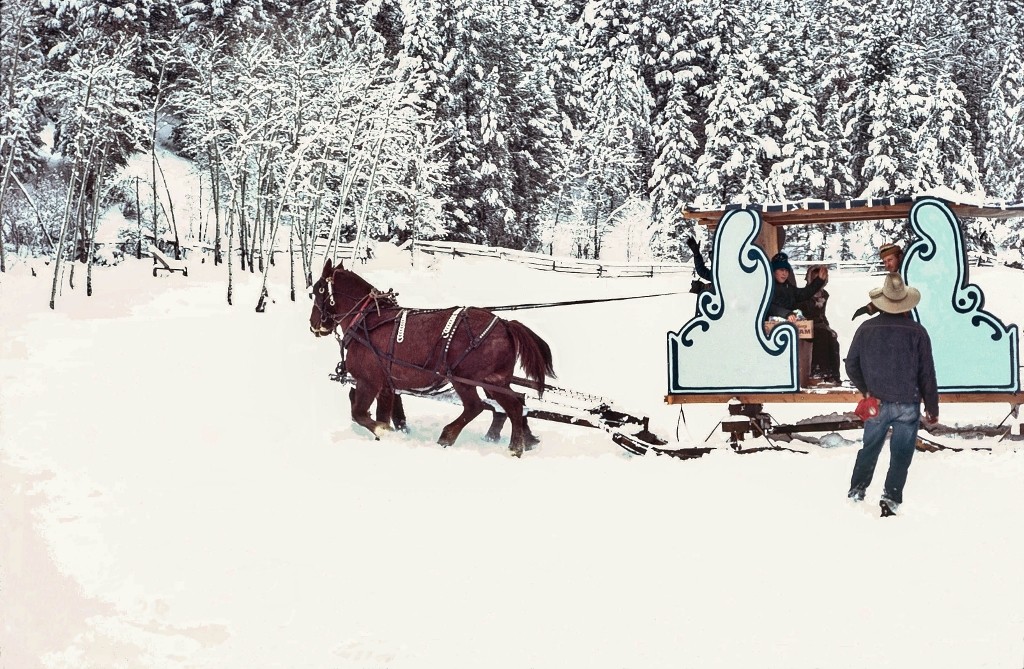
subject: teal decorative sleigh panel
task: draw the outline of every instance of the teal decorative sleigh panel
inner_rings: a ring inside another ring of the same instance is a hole
[[[668,393],[712,394],[726,392],[792,392],[798,390],[797,330],[791,323],[779,324],[766,336],[764,326],[771,297],[772,278],[768,258],[755,243],[762,225],[761,215],[751,210],[734,210],[725,215],[718,226],[713,245],[715,258],[711,264],[713,290],[698,295],[696,315],[677,332],[669,332],[667,338],[668,368]]]
[[[1005,325],[995,316],[984,309],[985,299],[981,288],[969,282],[969,266],[961,227],[957,218],[943,201],[925,197],[914,204],[909,216],[912,229],[918,239],[907,248],[902,269],[907,284],[921,290],[921,300],[913,315],[928,330],[932,343],[938,385],[941,392],[1015,392],[1019,390],[1019,358],[1018,329],[1016,325]]]

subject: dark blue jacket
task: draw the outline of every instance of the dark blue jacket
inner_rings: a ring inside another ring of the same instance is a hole
[[[845,361],[847,374],[858,390],[885,401],[904,403],[920,403],[923,399],[926,412],[938,417],[938,392],[930,338],[925,328],[906,315],[882,313],[860,325],[853,338]]]

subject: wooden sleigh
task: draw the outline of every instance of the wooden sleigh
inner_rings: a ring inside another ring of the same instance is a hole
[[[842,404],[852,409],[862,395],[851,387],[818,388],[807,385],[806,351],[793,324],[783,323],[766,333],[762,325],[771,299],[772,279],[768,261],[778,250],[783,226],[906,218],[915,239],[906,249],[900,272],[908,283],[922,290],[922,300],[911,316],[928,329],[932,342],[941,403],[1008,403],[1014,416],[1024,399],[1020,391],[1018,330],[984,309],[985,299],[981,288],[970,282],[966,246],[958,216],[1004,218],[1024,216],[1024,206],[964,204],[926,196],[835,202],[810,201],[775,205],[748,205],[686,211],[686,217],[713,230],[713,290],[697,295],[697,314],[667,336],[668,388],[664,402],[682,407],[691,404],[730,403],[730,419],[721,423],[736,448],[746,434],[768,437],[794,433],[772,423],[762,407],[767,404]],[[842,421],[823,422],[820,429],[852,429],[860,425]],[[709,370],[708,359],[721,362]]]

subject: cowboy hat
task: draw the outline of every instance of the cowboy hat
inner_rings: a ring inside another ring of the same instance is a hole
[[[882,288],[874,288],[869,291],[869,297],[871,301],[879,310],[893,314],[905,313],[915,308],[920,301],[921,295],[918,289],[908,286],[904,283],[902,277],[897,273],[889,273],[886,277]]]

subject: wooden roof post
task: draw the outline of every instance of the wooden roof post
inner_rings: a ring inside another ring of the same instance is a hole
[[[763,250],[769,260],[782,249],[785,243],[785,237],[784,228],[780,226],[776,226],[767,222],[762,219],[762,227],[756,240],[757,245]]]

